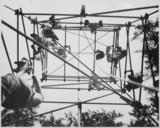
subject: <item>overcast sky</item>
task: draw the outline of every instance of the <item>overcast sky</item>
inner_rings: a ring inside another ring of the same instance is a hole
[[[0,19],[6,21],[13,26],[16,27],[16,17],[14,12],[4,7],[5,4],[13,9],[17,9],[22,8],[23,12],[50,13],[59,13],[80,14],[81,6],[85,5],[87,14],[123,9],[133,8],[149,6],[158,5],[158,0],[0,0]],[[42,90],[46,101],[72,101],[77,102],[78,96],[78,91],[74,90]],[[4,25],[0,24],[0,28],[4,35],[6,43],[13,66],[15,67],[14,62],[16,59],[16,33],[11,30]],[[126,115],[125,118],[127,121],[128,117],[128,112],[132,110],[130,106],[113,106],[91,105],[83,105],[82,111],[91,110],[97,110],[102,108],[108,111],[115,110],[122,113]],[[135,72],[140,72],[141,53],[136,54],[134,51],[141,49],[142,44],[137,41],[133,41],[131,44],[132,58],[133,65]],[[4,75],[11,71],[5,52],[4,48],[0,40],[0,49],[1,53],[0,70],[1,75]],[[82,101],[99,96],[103,95],[111,92],[99,91],[90,91],[92,92],[84,91],[79,91],[79,100]],[[101,76],[107,76],[101,70],[101,69],[108,73],[110,70],[110,65],[107,61],[105,56],[105,58],[101,60],[96,62],[96,73]],[[67,44],[71,46],[71,52],[77,52],[78,48],[78,36],[75,35],[67,31]],[[135,19],[126,19],[100,18],[85,18],[91,20],[91,22],[99,22],[100,19],[105,23],[120,23],[124,24],[129,21],[133,21]],[[107,45],[112,45],[113,33],[108,33],[105,37],[98,40],[103,44],[97,44],[97,49],[100,49],[105,52]],[[155,11],[155,9],[151,9],[147,10],[139,11],[120,13],[115,13],[115,15],[140,16]],[[115,102],[120,103],[124,103],[116,94],[109,96],[93,102],[101,102],[105,103],[108,102],[110,103]],[[51,73],[57,69],[63,63],[56,58],[49,55],[49,65],[53,65],[48,72]],[[40,106],[39,113],[44,112],[67,105],[57,104],[41,104]],[[81,54],[80,58],[86,65],[92,69],[93,63],[93,55],[87,55]],[[28,57],[24,38],[20,37],[20,58],[24,57]],[[124,27],[120,32],[120,44],[124,49],[126,45],[126,32]],[[57,30],[55,32],[59,38],[59,43],[60,41],[63,46],[64,42],[64,31]],[[32,33],[32,26],[29,21],[25,19],[27,33],[28,35]],[[67,74],[70,75],[77,76],[77,71],[67,66]],[[80,39],[81,50],[87,46],[88,44],[87,40],[83,38]],[[70,110],[74,113],[78,112],[76,107],[71,107],[73,108],[63,110],[63,111],[54,113],[58,116],[60,112],[61,113],[68,112],[66,111]],[[38,76],[40,76],[41,70],[41,66],[40,62],[36,62],[36,72]],[[63,75],[63,68],[61,68],[52,75]],[[97,39],[107,33],[105,32],[97,32]],[[94,40],[94,35],[89,32],[86,32],[86,35],[90,38]],[[83,52],[86,53],[91,53],[92,51],[90,47]],[[77,66],[77,62],[73,58],[73,60],[69,62]],[[79,67],[90,75],[90,72],[81,66]],[[44,16],[45,17],[39,16],[38,19],[47,19],[50,17]],[[158,14],[151,16],[154,21],[157,16],[158,18]],[[21,20],[20,18],[20,30],[23,32]],[[52,81],[52,83],[52,84],[63,83],[63,82]],[[76,18],[78,19],[73,19],[73,21],[80,22],[80,18]],[[130,37],[132,37],[134,29],[131,29]],[[44,82],[41,84],[50,84],[51,82]],[[68,61],[71,57],[69,54],[67,58]],[[78,34],[78,31],[70,31],[73,32]],[[124,62],[124,58],[122,61],[122,66],[123,66]],[[87,84],[81,87],[87,87]],[[121,68],[123,73],[124,67]],[[86,19],[82,19],[83,22]],[[90,43],[94,43],[91,40]],[[71,19],[67,21],[72,21]],[[83,32],[80,33],[83,35]]]

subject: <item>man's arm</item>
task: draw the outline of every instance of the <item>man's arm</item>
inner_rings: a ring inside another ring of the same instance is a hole
[[[33,87],[32,87],[34,94],[31,100],[28,104],[27,106],[34,107],[38,106],[44,99],[44,98],[41,92],[41,89],[38,82],[37,78],[34,76],[32,76],[33,80]]]
[[[33,85],[35,89],[36,92],[41,94],[41,88],[40,87],[37,79],[36,76],[33,75],[32,77],[33,79]]]

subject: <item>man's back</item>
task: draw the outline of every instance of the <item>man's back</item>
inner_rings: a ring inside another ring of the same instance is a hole
[[[17,108],[25,106],[26,102],[28,102],[29,96],[30,98],[32,94],[33,96],[33,91],[27,86],[25,84],[22,79],[21,80],[18,76],[17,78],[14,74],[8,74],[4,76],[1,81],[2,85],[2,99],[6,99],[4,100],[2,100],[2,106],[4,106],[6,108],[11,108],[9,109],[16,108]]]

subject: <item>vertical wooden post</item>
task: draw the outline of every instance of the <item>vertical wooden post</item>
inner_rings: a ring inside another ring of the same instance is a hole
[[[64,48],[66,48],[67,42],[67,36],[66,25],[65,27],[65,43],[64,41],[65,45],[64,43]],[[64,81],[66,81],[66,63],[64,61]]]
[[[96,45],[96,31],[93,33],[95,34],[94,43],[94,49],[93,53],[94,51],[93,56],[93,72],[95,72],[95,64],[96,58],[95,57]]]
[[[17,33],[17,62],[19,62],[19,33]],[[17,16],[17,30],[19,30],[19,11],[18,8],[15,12],[15,13]],[[17,66],[18,68],[18,65]]]
[[[21,17],[24,31],[24,34],[26,34],[26,30],[23,16],[21,7],[20,9]],[[27,37],[26,39],[25,37],[26,43],[28,54],[29,60],[31,65],[31,58],[29,48]]]

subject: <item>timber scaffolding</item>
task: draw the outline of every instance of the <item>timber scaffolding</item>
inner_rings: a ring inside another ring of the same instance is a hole
[[[109,91],[113,92],[108,94],[91,99],[84,101],[73,102],[51,101],[45,101],[42,103],[73,104],[68,106],[57,109],[43,113],[27,118],[14,121],[10,122],[4,125],[6,125],[13,124],[20,121],[23,121],[47,114],[68,108],[75,106],[78,106],[79,112],[79,118],[78,116],[79,125],[80,127],[80,117],[82,110],[82,105],[84,104],[115,105],[129,105],[133,107],[139,107],[135,105],[137,102],[135,98],[135,93],[133,90],[133,97],[129,94],[126,91],[125,95],[122,91],[122,85],[117,89],[113,88],[109,83],[112,82],[116,82],[110,79],[111,77],[120,80],[118,81],[128,82],[132,83],[132,82],[121,78],[117,78],[117,77],[111,74],[108,75],[108,77],[101,77],[95,73],[95,67],[91,69],[79,59],[79,56],[77,57],[71,53],[71,52],[66,49],[65,50],[75,59],[81,64],[89,71],[100,80],[101,80],[101,83],[98,81],[94,79],[88,74],[84,71],[79,68],[79,66],[75,66],[68,61],[60,57],[56,54],[43,45],[42,44],[41,42],[38,42],[27,36],[26,29],[24,22],[24,17],[28,19],[30,18],[27,16],[63,16],[59,18],[55,18],[54,20],[60,20],[58,21],[76,18],[95,17],[109,18],[134,19],[133,21],[128,21],[127,23],[123,24],[119,24],[103,23],[103,27],[97,28],[96,32],[97,31],[113,32],[118,31],[123,27],[129,29],[129,27],[135,27],[134,23],[138,21],[142,21],[142,23],[144,26],[149,17],[150,16],[158,12],[158,6],[152,6],[136,8],[127,9],[102,12],[92,14],[88,14],[84,13],[83,15],[79,14],[69,14],[47,13],[23,13],[21,9],[14,10],[7,6],[4,6],[15,12],[15,14],[17,17],[17,28],[15,28],[10,25],[6,22],[2,20],[2,24],[6,26],[11,29],[17,33],[17,61],[19,61],[19,35],[23,36],[26,40],[26,44],[28,53],[28,56],[31,63],[32,59],[31,61],[31,55],[29,49],[29,41],[33,42],[33,43],[59,59],[63,62],[64,62],[64,74],[63,76],[59,75],[44,75],[41,80],[52,80],[59,81],[57,80],[64,81],[77,81],[77,83],[70,83],[70,85],[75,85],[86,84],[88,83],[79,83],[82,81],[87,81],[92,80],[96,82],[98,82],[105,88],[104,91]],[[53,30],[57,30],[57,29],[65,31],[65,46],[67,46],[66,42],[66,30],[75,30],[90,31],[90,29],[85,27],[81,26],[85,24],[82,22],[60,22],[60,24],[64,24],[64,27],[57,27],[53,28]],[[90,101],[108,96],[113,94],[117,94],[122,100],[126,102],[127,103],[102,103],[88,102]],[[145,10],[148,9],[157,9],[150,13],[143,16],[125,16],[107,15],[105,14],[118,13],[141,10]],[[52,86],[65,86],[69,84],[58,84],[56,85],[43,85],[42,88],[45,89],[63,89],[68,90],[66,89],[79,90],[77,91],[83,90],[87,90],[87,88],[73,88],[55,87]],[[67,76],[66,73],[66,64],[67,64],[71,67],[84,75],[85,76]],[[38,21],[36,17],[36,20],[32,21],[33,26],[33,30],[37,29],[37,33],[39,33],[38,25],[43,26],[44,23],[50,23],[50,20],[48,20]],[[140,97],[142,92],[141,88],[143,87],[150,90],[157,92],[159,91],[158,89],[147,87],[138,83],[133,83],[135,84],[140,87],[139,97]],[[19,16],[21,16],[23,25],[24,33],[22,33],[19,29]],[[146,114],[148,118],[149,118],[158,126],[159,124],[148,114]],[[7,55],[10,65],[12,71],[13,73],[13,69],[9,55],[7,54]],[[3,42],[3,43],[5,47],[5,42],[2,32],[1,35]],[[95,36],[94,43],[96,44],[97,40],[96,37],[96,33],[95,31]],[[141,103],[141,97],[138,101],[141,105],[140,107],[144,106]],[[79,26],[65,26],[67,25],[81,25]],[[147,44],[146,40],[144,40],[143,44]],[[6,53],[8,53],[6,46],[5,49]],[[95,61],[94,59],[93,66],[95,66]],[[63,47],[60,43],[59,45]],[[33,67],[34,65],[34,60],[33,62]],[[154,77],[153,80],[155,82]],[[144,37],[146,36],[145,34]],[[95,46],[94,49],[95,51]],[[143,70],[142,73],[143,75]]]

